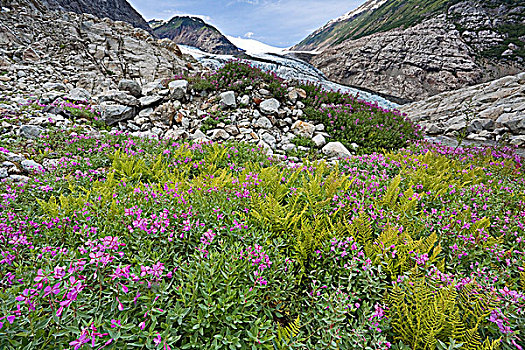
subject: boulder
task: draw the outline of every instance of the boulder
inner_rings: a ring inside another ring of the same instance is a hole
[[[225,108],[235,108],[236,106],[236,100],[235,93],[232,91],[228,91],[220,94],[220,98],[221,100],[220,102],[222,107]]]
[[[260,103],[260,109],[263,114],[267,114],[268,115],[277,113],[280,106],[280,105],[279,101],[273,98],[272,99],[264,100],[264,101]]]
[[[258,128],[269,129],[272,127],[272,124],[270,120],[266,117],[260,117],[253,125]]]
[[[168,85],[169,90],[171,99],[180,100],[184,98],[187,92],[188,86],[188,81],[184,80],[177,80],[170,82]]]
[[[185,140],[189,138],[189,135],[187,131],[182,129],[177,128],[175,129],[170,129],[165,133],[164,138],[165,139],[171,139],[172,141]]]
[[[314,125],[310,123],[298,120],[292,125],[291,130],[295,135],[302,137],[311,139],[315,131],[315,125]]]
[[[520,115],[512,113],[504,113],[506,114],[502,114],[496,121],[496,124],[504,126],[511,130],[512,132],[516,133],[523,129],[525,129],[525,115]]]
[[[91,95],[86,89],[80,88],[73,88],[64,98],[67,100],[77,102],[89,101],[91,99]]]
[[[273,152],[272,147],[262,140],[260,140],[257,144],[258,147],[262,150],[264,154],[269,155],[273,155]]]
[[[322,153],[326,155],[331,157],[346,158],[351,156],[352,154],[351,153],[342,143],[338,142],[331,142],[327,144],[322,148]]]
[[[131,119],[135,116],[135,110],[133,107],[121,105],[111,104],[106,105],[101,105],[101,113],[102,119],[107,125],[111,126],[116,124],[122,121],[125,121]]]
[[[316,146],[320,148],[326,145],[326,140],[324,136],[320,134],[316,136],[311,140],[316,144]]]
[[[156,104],[162,101],[163,97],[158,95],[151,95],[149,96],[145,96],[140,98],[139,101],[141,106],[144,107],[148,107]]]
[[[37,171],[41,172],[44,169],[42,165],[32,160],[23,160],[21,163],[22,168],[26,171],[29,172]]]
[[[140,85],[136,81],[127,79],[121,79],[118,85],[118,90],[125,91],[129,93],[131,95],[137,98],[141,96],[142,94],[142,89]]]
[[[38,138],[42,133],[44,129],[38,126],[32,125],[22,125],[20,128],[20,136],[27,138],[32,139]]]
[[[479,132],[485,130],[493,130],[495,124],[493,120],[491,119],[485,118],[487,119],[476,119],[472,120],[467,128],[467,131],[472,132]]]
[[[215,129],[211,131],[211,139],[215,141],[220,140],[226,140],[231,137],[230,136],[224,129]]]
[[[273,149],[275,149],[276,143],[277,141],[275,137],[269,133],[265,132],[267,133],[262,134],[261,139],[266,143]]]
[[[140,103],[138,99],[124,91],[110,90],[101,95],[97,97],[99,103],[110,101],[115,102],[118,104],[129,106],[139,106]]]
[[[142,90],[142,94],[143,96],[147,96],[155,94],[164,89],[164,88],[160,81],[156,81],[154,82],[150,82],[143,86]]]

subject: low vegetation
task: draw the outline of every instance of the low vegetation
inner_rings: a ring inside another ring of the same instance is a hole
[[[267,89],[271,96],[279,100],[286,107],[286,98],[289,88],[298,88],[306,91],[306,97],[300,101],[304,104],[305,120],[324,124],[331,137],[331,141],[339,141],[349,149],[355,148],[351,144],[358,144],[360,153],[365,154],[376,151],[387,150],[394,150],[404,147],[412,140],[420,140],[423,135],[419,127],[397,111],[383,109],[375,104],[363,101],[359,97],[337,91],[326,91],[318,85],[306,82],[286,82],[272,73],[265,72],[242,61],[230,61],[225,66],[210,74],[195,76],[176,77],[175,79],[187,79],[190,83],[191,88],[197,91],[218,92],[229,90],[242,94],[259,87]],[[314,146],[310,139],[292,142],[300,146]],[[205,126],[206,130],[212,129],[217,118],[209,120]]]
[[[450,148],[420,141],[423,132],[396,112],[384,110],[339,92],[326,92],[311,84],[288,85],[279,79],[241,63],[232,63],[212,76],[192,80],[192,88],[212,82],[210,91],[229,88],[247,89],[260,81],[285,95],[290,87],[304,89],[305,118],[325,124],[328,133],[345,144],[357,143],[362,153],[330,164],[320,161],[284,162],[247,143],[214,143],[198,144],[132,137],[121,132],[85,133],[80,126],[66,132],[49,125],[47,133],[30,142],[15,138],[0,138],[0,161],[6,160],[12,151],[29,155],[47,169],[31,171],[28,182],[0,181],[0,349],[374,349],[378,350],[523,349],[525,342],[525,197],[524,164],[513,148]],[[98,115],[88,106],[65,103],[59,106],[75,118],[98,121]],[[207,116],[202,127],[210,129],[231,122],[223,112]],[[295,137],[295,145],[314,149],[310,138]],[[15,114],[3,117],[16,120]]]
[[[454,149],[419,143],[400,151],[351,157],[334,166],[318,162],[286,167],[246,144],[217,144],[201,145],[134,138],[117,134],[98,139],[84,134],[50,133],[32,145],[31,154],[52,154],[57,161],[50,171],[36,172],[26,185],[1,182],[0,239],[0,312],[0,348],[13,349],[100,349],[234,349],[517,349],[523,344],[525,291],[523,163],[508,149]]]

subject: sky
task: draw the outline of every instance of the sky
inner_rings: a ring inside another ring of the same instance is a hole
[[[147,20],[156,19],[169,19],[176,15],[193,15],[201,17],[207,22],[215,26],[224,34],[239,37],[255,39],[270,45],[280,47],[288,47],[297,43],[330,20],[338,17],[356,8],[366,0],[226,0],[128,0]]]

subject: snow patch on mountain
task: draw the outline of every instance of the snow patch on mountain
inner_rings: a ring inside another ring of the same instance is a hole
[[[287,48],[281,48],[272,46],[261,42],[254,39],[249,39],[237,37],[230,36],[226,36],[234,45],[246,51],[247,54],[253,54],[270,53],[281,54]]]
[[[370,0],[365,3],[357,8],[341,16],[330,21],[322,27],[314,32],[314,34],[320,32],[324,30],[335,23],[346,21],[351,19],[363,13],[368,12],[372,12],[381,6],[389,0]]]

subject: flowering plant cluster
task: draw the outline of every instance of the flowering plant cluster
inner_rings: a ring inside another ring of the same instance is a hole
[[[523,160],[512,149],[456,148],[420,143],[390,153],[353,156],[329,167],[326,163],[284,163],[247,144],[195,144],[136,138],[119,133],[96,137],[79,131],[74,133],[47,133],[30,145],[0,144],[0,157],[23,146],[28,153],[55,158],[45,169],[35,170],[28,182],[16,183],[3,179],[0,184],[0,348],[4,349],[288,349],[449,349],[461,343],[467,349],[523,349],[525,345],[525,186]]]

